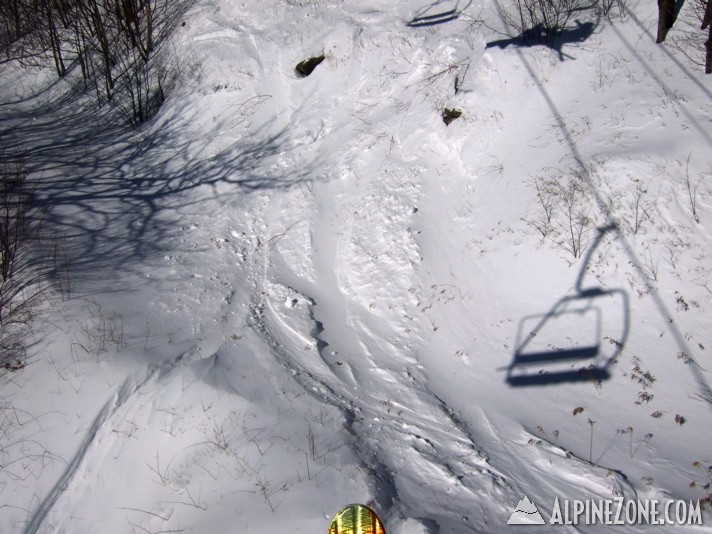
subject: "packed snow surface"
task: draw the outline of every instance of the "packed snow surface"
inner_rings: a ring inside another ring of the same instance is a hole
[[[508,37],[495,2],[479,0],[204,0],[192,4],[166,46],[182,79],[152,122],[130,131],[48,72],[3,64],[0,112],[5,141],[23,145],[41,198],[53,207],[48,220],[62,239],[72,284],[68,299],[52,298],[38,318],[25,369],[2,374],[0,432],[1,533],[169,532],[229,533],[326,532],[331,518],[345,504],[360,502],[374,507],[391,534],[500,532],[525,495],[548,522],[555,499],[701,499],[710,491],[712,405],[704,388],[712,384],[712,159],[712,87],[708,78],[667,45],[654,45],[657,3],[641,0],[612,22],[582,12],[580,24],[593,19],[591,34],[559,48],[486,45]],[[325,59],[308,78],[296,75],[296,63],[323,54]],[[677,532],[680,526],[628,526],[615,532]],[[559,531],[608,532],[612,526],[559,527]],[[446,126],[444,109],[463,113]],[[699,222],[692,216],[689,181]]]

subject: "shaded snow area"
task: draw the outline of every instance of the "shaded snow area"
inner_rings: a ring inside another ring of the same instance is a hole
[[[548,522],[555,499],[702,499],[710,482],[712,403],[705,387],[712,384],[712,160],[712,78],[706,78],[677,52],[653,41],[658,5],[642,0],[613,24],[601,18],[588,38],[561,48],[486,45],[507,37],[495,3],[420,0],[205,0],[187,10],[168,44],[183,77],[152,122],[129,132],[111,113],[44,72],[3,65],[1,115],[5,141],[22,146],[70,268],[71,298],[51,299],[38,315],[25,369],[2,374],[0,430],[1,533],[169,532],[224,533],[326,532],[332,516],[346,503],[367,503],[378,512],[390,534],[445,534],[504,531],[679,532],[677,526],[506,526],[525,495]],[[323,54],[325,59],[308,78],[296,75],[296,63]],[[463,112],[447,126],[441,117],[446,108]],[[694,190],[698,223],[692,215],[687,180]]]

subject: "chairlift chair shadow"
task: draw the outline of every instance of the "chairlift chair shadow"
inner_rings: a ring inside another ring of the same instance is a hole
[[[456,20],[460,15],[463,12],[472,4],[472,0],[463,7],[460,7],[460,0],[457,0],[454,7],[451,9],[437,13],[429,13],[433,8],[442,3],[443,2],[437,2],[419,10],[415,17],[408,22],[406,26],[413,27],[424,27],[442,24]]]
[[[513,359],[507,370],[506,381],[512,386],[531,386],[584,381],[601,382],[611,377],[610,368],[624,347],[629,331],[629,304],[627,292],[622,289],[606,289],[602,287],[581,288],[583,279],[594,251],[606,233],[615,229],[613,224],[600,229],[598,235],[589,249],[578,276],[575,294],[560,298],[546,313],[525,316],[519,322]],[[621,307],[623,319],[619,338],[607,337],[611,345],[602,347],[604,328],[604,309],[611,306],[611,298]],[[614,347],[611,352],[605,351],[610,346]]]

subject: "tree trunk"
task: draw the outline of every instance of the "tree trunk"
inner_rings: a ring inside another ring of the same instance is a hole
[[[659,13],[657,34],[656,43],[662,43],[665,39],[669,30],[671,29],[675,20],[675,0],[658,0],[658,9]]]
[[[712,0],[708,0],[702,22],[701,30],[708,29],[708,39],[705,44],[706,51],[705,74],[712,74]]]
[[[62,54],[62,44],[54,18],[55,14],[50,3],[48,1],[45,5],[45,11],[47,19],[47,29],[50,48],[54,59],[55,67],[59,77],[63,77],[66,73],[66,69]]]
[[[89,0],[85,14],[87,26],[91,28],[90,32],[97,40],[103,65],[104,85],[107,100],[110,101],[113,95],[114,83],[112,72],[114,61],[110,47],[106,24],[102,16],[97,0]]]
[[[146,29],[146,36],[145,45],[146,59],[153,49],[153,22],[154,12],[153,8],[151,4],[151,0],[149,0],[145,3],[145,7]]]
[[[17,0],[10,2],[10,5],[12,13],[12,17],[14,24],[14,34],[12,38],[16,39],[20,37],[22,33],[21,12],[21,8],[18,1]]]

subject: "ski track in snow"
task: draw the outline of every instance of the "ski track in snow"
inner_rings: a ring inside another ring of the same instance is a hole
[[[344,185],[345,178],[338,178],[314,188],[316,207],[311,228],[314,279],[305,279],[286,265],[279,251],[280,244],[264,248],[264,278],[261,285],[267,301],[256,305],[261,311],[252,313],[255,326],[281,356],[283,364],[319,399],[328,401],[342,410],[357,451],[377,482],[377,501],[381,510],[388,510],[390,516],[429,517],[433,523],[440,514],[437,498],[431,511],[426,508],[413,488],[432,482],[433,476],[446,485],[445,492],[462,500],[461,517],[468,517],[469,496],[489,495],[488,504],[480,503],[485,523],[490,519],[489,507],[499,507],[503,496],[506,502],[517,498],[501,474],[489,464],[467,427],[437,395],[429,391],[415,354],[396,331],[411,326],[405,313],[414,303],[406,305],[403,310],[387,310],[380,316],[377,304],[369,303],[352,284],[351,270],[367,263],[362,249],[354,246],[357,205],[366,218],[402,212],[403,216],[385,227],[378,224],[367,227],[372,233],[361,238],[372,243],[378,239],[410,239],[411,247],[418,247],[410,231],[412,207],[386,205],[403,186],[400,179],[375,176],[358,185],[361,190],[376,186],[365,206],[345,197],[344,190],[353,190],[353,184]],[[396,302],[404,286],[418,284],[416,266],[410,263],[399,265],[380,265],[381,272],[371,293],[383,302]],[[307,303],[311,328],[298,333],[284,316],[290,309],[282,304],[289,300]],[[308,345],[299,355],[289,350],[297,336]],[[444,524],[430,526],[448,530],[454,528],[443,515]],[[403,443],[411,444],[397,456],[390,453]],[[478,526],[465,524],[466,529],[480,530]],[[419,473],[418,478],[410,480],[411,473]],[[444,464],[442,458],[453,458]],[[402,318],[393,319],[401,311]]]
[[[143,379],[137,382],[134,377],[128,378],[106,403],[97,415],[85,436],[79,448],[56,484],[41,503],[24,531],[29,534],[35,534],[39,530],[48,514],[72,482],[88,451],[107,422],[131,397],[136,391],[148,381],[153,373],[148,373]]]
[[[84,465],[90,452],[99,442],[103,442],[105,448],[111,444],[112,440],[107,438],[107,427],[110,420],[121,410],[126,411],[137,393],[153,379],[167,379],[171,374],[176,372],[181,364],[188,365],[195,357],[186,357],[185,353],[172,362],[165,361],[158,365],[150,366],[143,376],[138,377],[134,375],[128,377],[104,405],[95,418],[72,459],[55,485],[39,505],[37,510],[29,521],[25,530],[25,534],[36,534],[40,529],[55,505],[64,493],[68,491],[78,472]]]

